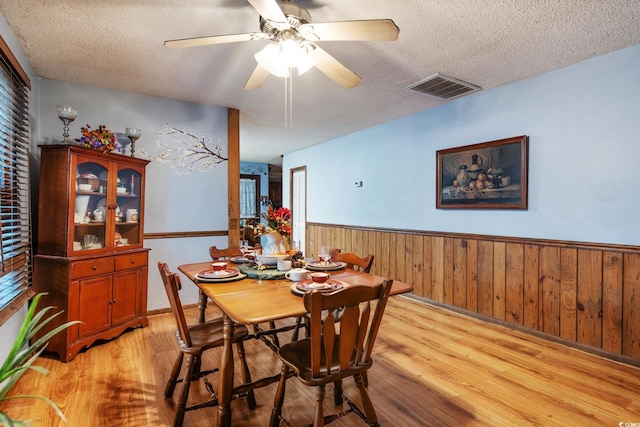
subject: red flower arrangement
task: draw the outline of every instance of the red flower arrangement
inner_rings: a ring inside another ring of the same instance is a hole
[[[292,230],[290,223],[291,217],[291,211],[287,208],[283,207],[276,209],[270,204],[266,212],[261,215],[267,222],[267,224],[261,223],[257,224],[254,228],[257,237],[266,234],[276,231],[285,236],[289,236],[291,234]]]

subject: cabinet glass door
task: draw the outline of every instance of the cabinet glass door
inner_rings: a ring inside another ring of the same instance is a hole
[[[116,193],[117,202],[114,243],[115,248],[125,248],[128,246],[140,246],[142,238],[142,221],[143,216],[141,198],[143,181],[141,171],[122,165],[118,171],[118,175]]]
[[[74,202],[73,218],[71,220],[74,229],[72,252],[81,252],[99,250],[105,248],[105,242],[107,218],[107,206],[108,170],[107,165],[98,163],[92,160],[78,158],[74,189],[72,193]]]

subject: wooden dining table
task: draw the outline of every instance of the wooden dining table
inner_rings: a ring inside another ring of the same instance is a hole
[[[234,387],[234,366],[232,346],[234,324],[254,325],[283,319],[300,317],[307,313],[301,296],[294,294],[291,289],[293,282],[287,279],[263,280],[260,284],[257,279],[248,277],[235,281],[214,283],[198,279],[198,273],[211,269],[211,261],[180,265],[178,269],[199,287],[216,305],[223,313],[224,325],[223,332],[224,340],[219,368],[218,401],[219,400],[217,426],[231,426],[231,409],[230,404],[233,396],[245,393],[254,388],[262,387],[277,381],[281,375],[278,373],[272,376]],[[346,268],[336,271],[330,271],[331,278],[353,286],[366,286],[373,287],[383,282],[383,277]],[[412,291],[412,285],[394,280],[390,295],[396,295]],[[228,268],[234,268],[231,263]]]

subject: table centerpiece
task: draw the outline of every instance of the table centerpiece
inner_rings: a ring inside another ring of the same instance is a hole
[[[253,227],[256,237],[264,236],[265,245],[263,245],[262,252],[263,255],[285,255],[288,251],[289,241],[292,229],[290,224],[291,216],[291,211],[287,208],[283,207],[276,209],[270,204],[266,212],[261,215],[267,223],[261,222]]]
[[[86,127],[81,127],[82,137],[76,140],[84,147],[97,149],[103,152],[112,152],[116,147],[116,143],[117,141],[114,133],[108,129],[107,129],[105,125],[99,125],[98,129],[92,129],[87,123]]]

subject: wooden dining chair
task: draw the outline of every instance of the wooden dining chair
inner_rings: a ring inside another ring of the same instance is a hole
[[[375,287],[355,286],[346,288],[330,293],[316,291],[303,295],[304,305],[310,316],[310,337],[283,345],[277,353],[283,363],[279,383],[274,400],[270,423],[270,427],[277,427],[283,420],[281,414],[285,394],[286,382],[290,370],[294,371],[297,378],[306,386],[316,387],[316,403],[314,427],[322,426],[351,412],[358,413],[370,426],[378,426],[377,417],[363,380],[363,376],[372,365],[371,355],[393,281],[389,279]],[[336,405],[341,405],[345,399],[350,409],[325,417],[323,413],[323,405],[326,383],[342,383],[342,378],[353,377],[360,394],[364,412],[352,402],[342,395],[342,388],[334,390],[334,401]],[[333,314],[337,308],[343,308],[340,323],[336,322]]]
[[[374,259],[374,255],[370,254],[365,257],[363,257],[352,252],[343,252],[338,248],[330,249],[331,260],[336,261],[345,262],[348,268],[359,270],[366,273],[370,273]],[[300,328],[304,326],[306,330],[307,337],[309,328],[308,316],[296,318],[295,328],[292,337],[292,342],[298,339]],[[367,384],[366,375],[365,376],[365,384]]]
[[[209,349],[223,346],[223,318],[218,318],[191,326],[187,325],[179,294],[181,287],[180,276],[170,271],[166,263],[158,262],[158,267],[177,325],[176,338],[180,351],[171,371],[165,390],[165,397],[169,399],[173,396],[177,384],[182,383],[177,404],[173,427],[182,426],[185,413],[187,411],[218,405],[218,401],[211,385],[205,377],[219,369],[204,371],[200,370],[202,353]],[[241,361],[242,383],[250,383],[251,379],[249,369],[245,357],[243,342],[248,337],[248,329],[242,325],[236,325],[232,340],[236,346]],[[211,394],[211,401],[186,407],[191,381],[195,380],[204,377],[205,385]],[[249,391],[246,395],[249,409],[255,409],[256,403],[253,391]],[[184,364],[185,372],[181,379],[178,378]]]
[[[344,262],[347,264],[347,268],[358,269],[366,273],[370,273],[373,263],[374,259],[374,255],[370,254],[364,257],[352,252],[341,252],[340,248],[335,248],[330,250],[331,260],[334,261]]]
[[[239,246],[231,246],[227,248],[221,249],[214,246],[209,247],[209,253],[213,261],[218,261],[229,260],[233,257],[237,256],[241,256],[244,254]],[[208,298],[201,288],[199,289],[198,312],[197,323],[205,323],[205,313],[207,306],[208,302]]]

